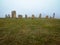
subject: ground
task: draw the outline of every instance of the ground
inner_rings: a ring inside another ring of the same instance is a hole
[[[60,19],[18,19],[16,18],[17,19],[10,18],[12,19],[6,18],[7,19],[3,18],[5,19],[0,18],[0,45],[60,45]]]

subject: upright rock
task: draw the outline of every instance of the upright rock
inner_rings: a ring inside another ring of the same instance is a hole
[[[32,15],[32,19],[36,18],[35,17],[33,13]]]
[[[25,16],[26,20],[28,18],[26,13]]]
[[[22,18],[22,15],[18,15],[18,18]]]
[[[42,14],[40,12],[39,17],[40,19]]]
[[[12,18],[16,18],[16,11],[13,11],[11,12]]]
[[[46,19],[48,19],[48,15],[47,14]]]
[[[55,13],[53,13],[53,20],[55,17]]]

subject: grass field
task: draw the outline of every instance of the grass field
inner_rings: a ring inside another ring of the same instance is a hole
[[[1,17],[0,22],[0,45],[60,45],[60,19],[8,19],[10,18],[2,19]]]

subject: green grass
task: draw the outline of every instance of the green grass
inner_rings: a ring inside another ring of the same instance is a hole
[[[10,18],[2,19],[1,17],[0,22],[0,45],[60,45],[60,19],[11,19],[13,18],[9,19]]]

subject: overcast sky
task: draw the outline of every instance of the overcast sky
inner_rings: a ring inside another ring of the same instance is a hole
[[[33,14],[38,17],[41,12],[42,14],[42,16],[45,17],[47,15],[52,16],[52,15],[55,11],[56,15],[56,18],[60,18],[60,0],[0,0],[0,17],[5,17],[5,14],[11,14],[11,11],[16,10],[17,14],[18,16],[18,14],[22,14],[24,17],[26,13],[29,17],[30,16]]]

